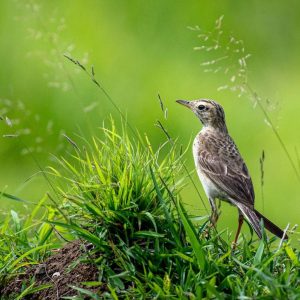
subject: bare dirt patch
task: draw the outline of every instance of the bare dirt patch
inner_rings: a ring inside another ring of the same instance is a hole
[[[1,299],[14,299],[14,295],[20,294],[21,290],[22,284],[26,284],[27,287],[35,280],[35,286],[47,284],[51,284],[51,287],[34,294],[28,295],[23,299],[30,299],[35,300],[39,299],[48,300],[57,300],[64,296],[78,295],[76,291],[69,286],[69,285],[87,288],[88,287],[82,285],[81,282],[93,281],[97,280],[98,271],[95,266],[87,262],[82,262],[81,259],[85,252],[84,246],[80,241],[75,241],[67,244],[62,248],[54,251],[53,255],[42,263],[34,266],[25,271],[25,274],[19,275],[13,279],[3,288],[0,287],[0,291]]]

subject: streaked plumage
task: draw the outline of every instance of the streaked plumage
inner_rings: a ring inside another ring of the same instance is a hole
[[[214,225],[218,218],[218,213],[215,201],[217,198],[225,201],[237,207],[239,211],[239,225],[235,240],[236,243],[244,217],[249,223],[260,238],[262,237],[260,220],[264,219],[264,227],[279,237],[284,235],[283,231],[270,221],[254,209],[254,191],[252,181],[247,168],[234,142],[228,133],[225,121],[225,116],[223,108],[216,102],[211,100],[202,99],[193,101],[177,100],[177,102],[186,106],[193,111],[203,124],[203,127],[196,137],[193,144],[193,154],[198,175],[210,203],[212,210],[211,220]]]

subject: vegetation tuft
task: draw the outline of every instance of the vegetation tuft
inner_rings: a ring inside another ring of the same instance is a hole
[[[94,138],[89,142],[82,139],[77,143],[69,139],[75,152],[67,157],[57,157],[58,166],[50,168],[46,176],[55,190],[48,203],[44,198],[28,215],[21,217],[13,210],[0,225],[0,283],[1,299],[203,299],[298,299],[300,295],[300,252],[288,243],[278,243],[275,238],[253,241],[241,236],[238,247],[233,250],[224,231],[219,233],[209,226],[206,216],[189,217],[180,199],[182,157],[175,144],[167,144],[154,151],[147,138],[136,140],[130,137],[124,128],[119,132],[112,121],[111,129],[102,128],[102,138]],[[79,274],[76,280],[74,270]]]

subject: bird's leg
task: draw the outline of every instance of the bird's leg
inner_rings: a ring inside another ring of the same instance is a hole
[[[209,197],[209,201],[211,206],[212,211],[210,219],[211,223],[211,224],[214,228],[216,224],[218,220],[218,218],[219,216],[217,207],[214,199],[210,198]]]
[[[205,236],[208,236],[211,228],[213,228],[212,227],[216,229],[216,224],[219,216],[217,207],[214,199],[213,198],[209,198],[209,202],[211,207],[212,212],[211,213],[210,219],[210,223],[206,229],[204,231]]]
[[[239,210],[238,226],[237,232],[235,238],[233,245],[234,249],[235,248],[241,229],[244,219],[244,218],[240,211]]]

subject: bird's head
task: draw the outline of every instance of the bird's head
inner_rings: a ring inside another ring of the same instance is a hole
[[[184,100],[177,100],[176,102],[185,106],[192,110],[195,114],[200,120],[204,126],[211,127],[215,129],[220,129],[218,130],[227,132],[227,130],[225,120],[225,114],[223,109],[221,105],[216,102],[212,100],[204,99],[201,99],[197,100],[190,101]]]

